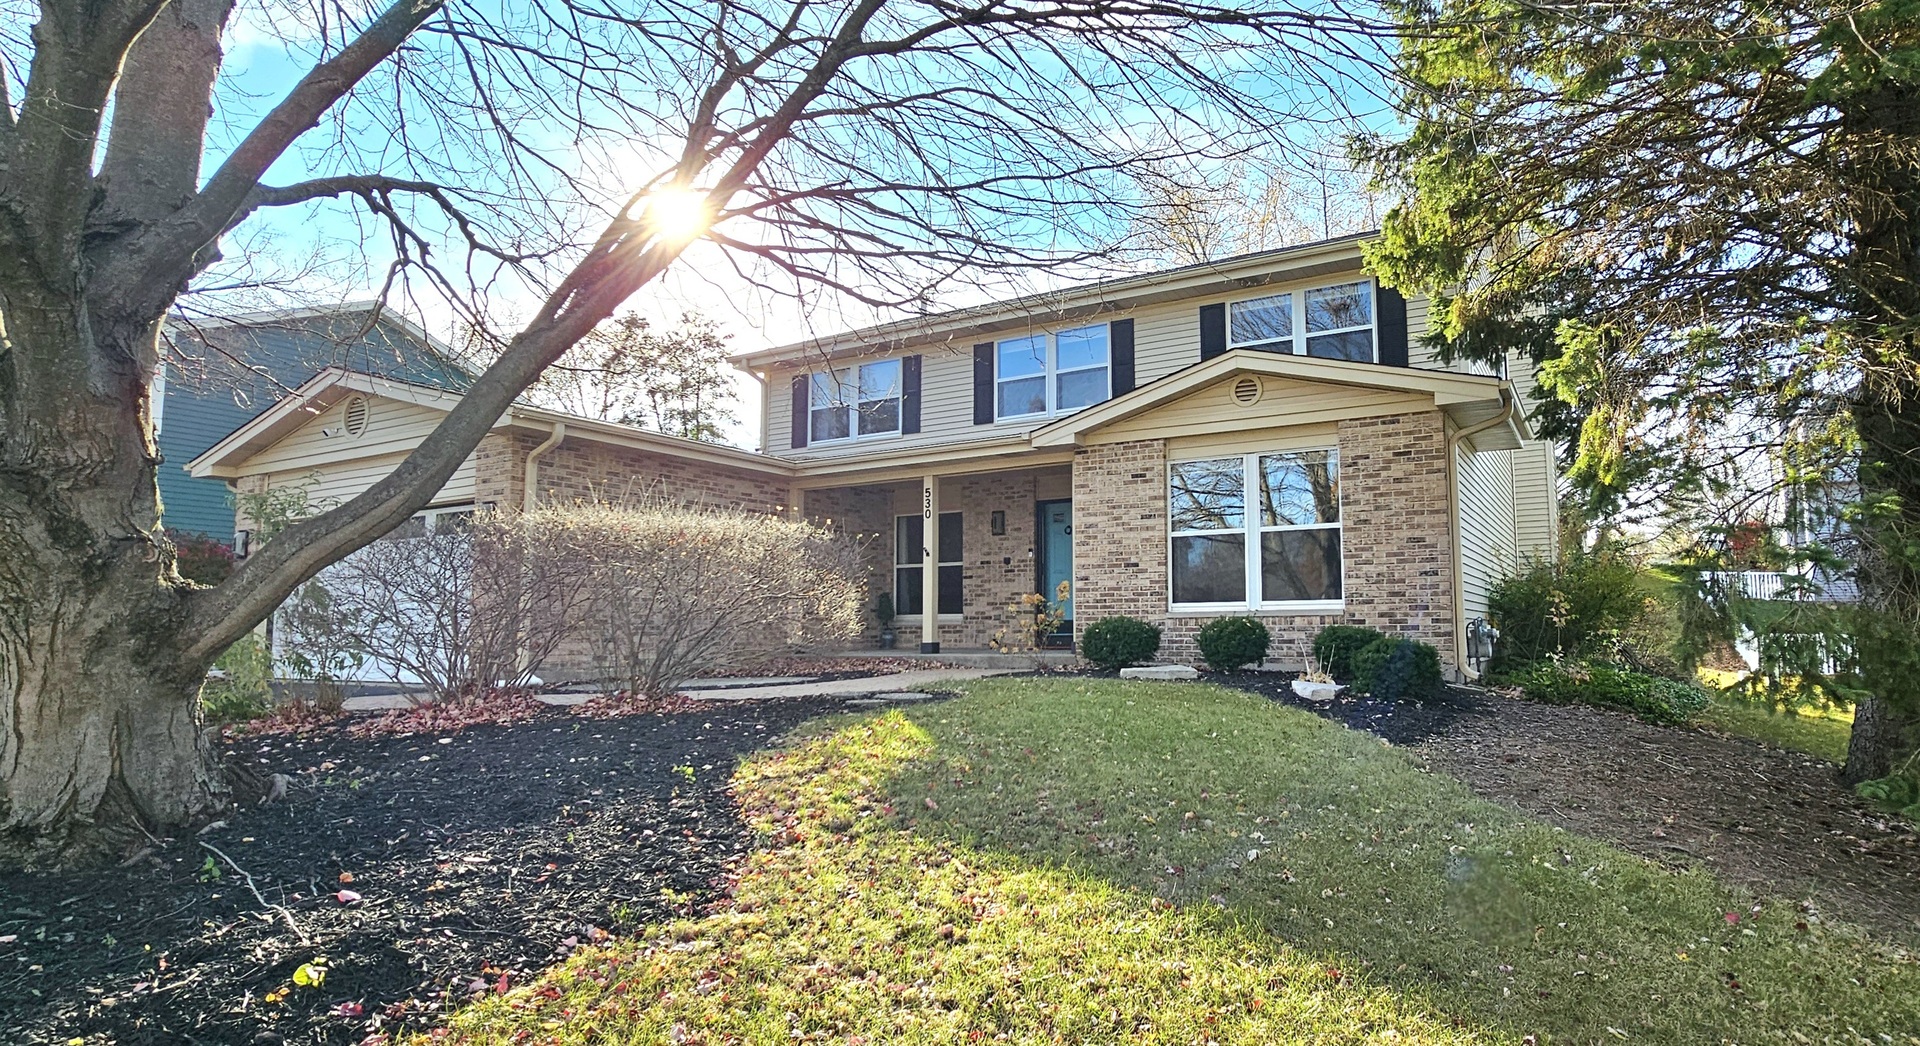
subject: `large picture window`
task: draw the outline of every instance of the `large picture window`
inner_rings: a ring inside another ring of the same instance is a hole
[[[1259,350],[1362,362],[1377,361],[1373,283],[1369,280],[1270,295],[1229,304],[1228,348]]]
[[[923,518],[918,515],[896,516],[894,595],[896,613],[905,616],[917,616],[923,613],[924,574],[923,569],[924,533]],[[963,613],[964,602],[962,589],[964,578],[962,535],[963,513],[946,511],[939,516],[937,557],[939,577],[938,610],[939,615],[959,615]]]
[[[1328,610],[1342,599],[1341,535],[1337,452],[1333,448],[1224,457],[1174,463],[1170,468],[1169,501],[1171,603],[1177,608],[1211,609]]]
[[[1108,325],[1100,324],[1048,334],[1039,334],[998,342],[996,350],[996,416],[1001,419],[1048,415],[1080,409],[1107,400],[1111,394],[1111,351]]]
[[[900,430],[902,385],[900,360],[892,359],[861,364],[855,367],[814,373],[809,378],[810,398],[809,439],[814,443],[898,434]]]

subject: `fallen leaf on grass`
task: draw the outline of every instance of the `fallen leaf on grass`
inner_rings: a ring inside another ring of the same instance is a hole
[[[362,895],[355,891],[342,889],[335,894],[337,901],[343,905],[352,905],[362,902]]]
[[[293,975],[293,980],[295,984],[305,987],[320,987],[324,982],[328,970],[325,966],[315,962],[309,962],[302,965],[296,969]]]
[[[339,1004],[335,1008],[336,1015],[345,1018],[356,1018],[364,1015],[364,1005],[356,1001],[347,1001]]]

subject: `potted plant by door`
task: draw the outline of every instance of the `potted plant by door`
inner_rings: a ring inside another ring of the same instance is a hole
[[[880,593],[876,599],[872,612],[880,628],[879,637],[879,649],[893,649],[897,641],[897,635],[892,626],[896,615],[891,593]]]

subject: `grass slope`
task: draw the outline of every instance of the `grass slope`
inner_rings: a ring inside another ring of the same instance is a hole
[[[1754,740],[1776,747],[1806,753],[1837,764],[1845,763],[1852,725],[1851,709],[1779,711],[1717,696],[1694,722],[1720,732]]]
[[[1538,1043],[1920,1042],[1920,973],[1912,958],[1840,927],[1802,923],[1791,908],[1731,895],[1704,873],[1672,873],[1478,800],[1456,781],[1426,774],[1374,739],[1238,692],[1196,685],[1016,680],[972,683],[967,699],[864,719],[829,720],[817,735],[743,765],[735,781],[745,812],[775,845],[752,857],[715,913],[574,958],[541,982],[471,1008],[452,1020],[452,1039],[479,1043],[834,1042],[1462,1043],[1514,1041],[1530,1033]]]

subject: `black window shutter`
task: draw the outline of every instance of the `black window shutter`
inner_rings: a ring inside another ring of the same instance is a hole
[[[918,354],[902,358],[902,385],[901,430],[902,434],[912,434],[921,432],[922,357]]]
[[[1199,310],[1201,351],[1200,358],[1204,361],[1224,354],[1227,349],[1227,306],[1223,303],[1202,306]]]
[[[974,344],[973,393],[973,421],[975,425],[992,424],[995,420],[994,389],[995,370],[994,343],[988,342]]]
[[[803,373],[795,376],[792,382],[792,406],[790,448],[801,449],[808,446],[808,439],[810,415],[810,380],[808,374]]]
[[[1117,319],[1110,323],[1110,339],[1112,372],[1112,395],[1117,397],[1133,390],[1136,384],[1135,366],[1134,319]]]
[[[1400,291],[1380,285],[1378,289],[1378,327],[1379,363],[1404,367],[1409,366],[1409,341],[1406,302]]]

